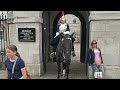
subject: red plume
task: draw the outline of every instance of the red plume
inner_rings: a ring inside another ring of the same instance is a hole
[[[64,11],[62,11],[61,17],[64,16]]]
[[[62,11],[61,16],[61,20],[66,20],[65,17],[64,11]]]

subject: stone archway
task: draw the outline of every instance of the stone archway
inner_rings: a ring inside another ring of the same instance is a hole
[[[61,17],[61,11],[44,11],[43,14],[43,30],[44,34],[43,39],[44,39],[43,46],[44,44],[43,50],[44,54],[43,55],[43,59],[44,69],[46,72],[46,64],[47,62],[50,58],[50,52],[51,50],[50,45],[50,41],[54,36],[56,32],[57,27],[56,27],[58,22]],[[81,49],[80,62],[82,63],[86,63],[86,60],[87,50],[89,46],[89,11],[65,11],[65,15],[68,14],[72,14],[79,18],[79,19],[81,22],[81,40],[80,43],[81,41],[80,49],[81,47],[80,51]],[[87,71],[87,66],[86,69]]]
[[[85,63],[86,57],[86,52],[89,45],[89,41],[88,36],[89,38],[88,34],[89,36],[89,31],[88,27],[89,29],[88,25],[89,27],[88,23],[89,24],[88,22],[89,18],[88,20],[89,16],[89,12],[85,11],[65,11],[65,15],[68,14],[72,14],[78,17],[81,22],[81,49],[80,62]],[[57,27],[57,23],[61,16],[61,12],[59,12],[56,16],[53,22],[53,35],[54,37],[57,29],[56,25]]]

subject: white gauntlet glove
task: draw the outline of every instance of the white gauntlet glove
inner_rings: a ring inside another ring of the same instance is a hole
[[[57,32],[55,37],[54,38],[58,36],[59,34],[59,32]]]

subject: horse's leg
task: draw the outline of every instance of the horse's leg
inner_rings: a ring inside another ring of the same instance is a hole
[[[63,77],[65,77],[66,69],[66,63],[62,62],[63,72]]]
[[[60,76],[61,67],[60,69],[60,63],[61,62],[57,63],[58,67],[58,75],[57,77],[59,80]]]
[[[69,70],[70,62],[71,61],[67,60],[66,65],[66,79],[69,79]]]
[[[67,65],[66,70],[66,79],[69,79],[69,65]]]

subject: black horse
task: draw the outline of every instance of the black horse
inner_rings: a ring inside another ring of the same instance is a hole
[[[62,67],[63,72],[63,75],[66,76],[66,79],[70,78],[68,77],[69,73],[69,68],[71,61],[71,55],[72,45],[72,41],[73,35],[74,33],[70,35],[68,34],[61,33],[60,35],[60,39],[56,49],[56,60],[58,67],[58,74],[57,78],[59,79],[60,78],[61,66],[61,62],[62,64],[63,69]]]

